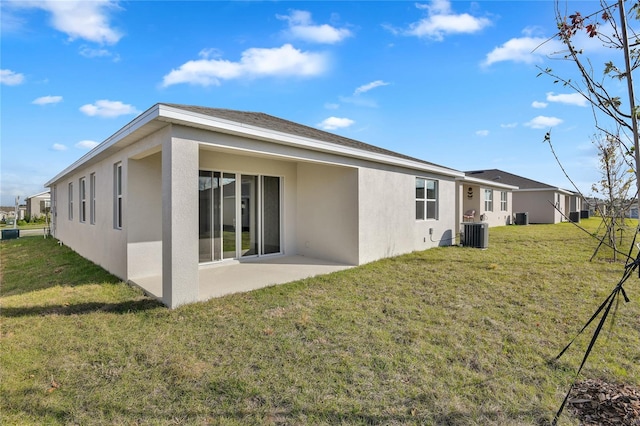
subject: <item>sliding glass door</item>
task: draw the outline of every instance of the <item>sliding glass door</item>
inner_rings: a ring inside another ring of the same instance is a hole
[[[201,263],[237,258],[281,253],[281,226],[281,177],[249,175],[212,171],[200,171],[199,188],[199,259]]]

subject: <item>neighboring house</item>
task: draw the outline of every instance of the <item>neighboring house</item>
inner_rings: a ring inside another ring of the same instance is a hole
[[[50,204],[50,190],[49,190],[27,197],[26,202],[26,215],[32,218],[36,218],[44,215],[49,212]]]
[[[568,220],[570,213],[578,212],[578,219],[580,210],[582,210],[582,199],[577,193],[496,169],[464,172],[466,176],[519,187],[513,190],[513,213],[527,213],[528,223],[542,223],[553,224]]]
[[[199,272],[222,265],[266,262],[277,257],[300,256],[348,265],[359,265],[386,257],[453,243],[461,215],[457,211],[456,179],[465,175],[461,172],[265,114],[173,104],[156,104],[45,184],[51,189],[54,237],[119,277],[142,286],[152,278],[161,281],[161,300],[170,307],[205,299]],[[233,282],[219,283],[233,289]]]
[[[459,221],[468,222],[487,222],[489,227],[508,225],[513,223],[513,191],[516,191],[519,187],[501,182],[491,181],[469,176],[465,176],[457,179],[458,187],[458,202],[460,215]]]

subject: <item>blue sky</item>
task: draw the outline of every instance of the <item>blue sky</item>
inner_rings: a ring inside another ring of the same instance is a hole
[[[210,1],[1,1],[0,102],[1,171],[0,205],[13,205],[16,194],[22,199],[43,190],[44,183],[158,101],[262,112],[349,137],[458,170],[497,168],[554,185],[571,188],[542,138],[552,128],[553,145],[571,178],[586,194],[599,176],[593,138],[595,133],[591,109],[580,97],[545,76],[537,77],[540,67],[551,66],[565,77],[574,72],[573,65],[548,56],[562,49],[556,41],[542,43],[555,33],[555,13],[553,1],[372,1],[232,2]],[[585,37],[585,50],[598,69],[610,54]],[[568,10],[594,11],[598,2],[568,2]],[[624,83],[611,88],[624,96]]]

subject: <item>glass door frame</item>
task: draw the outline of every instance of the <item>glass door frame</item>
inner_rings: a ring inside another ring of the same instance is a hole
[[[212,184],[209,210],[211,215],[208,221],[211,227],[210,232],[211,236],[209,252],[211,255],[209,260],[199,260],[199,264],[203,265],[233,260],[237,261],[245,259],[252,259],[261,257],[276,256],[284,254],[283,243],[283,235],[284,177],[279,175],[256,174],[199,168],[199,173],[210,173],[214,181],[216,173],[220,177],[220,201],[219,210],[220,238],[218,243],[221,247],[216,251],[213,225],[216,223],[215,216],[215,199]],[[264,177],[278,178],[278,199],[277,203],[278,211],[278,251],[265,254],[264,239],[265,228],[264,217]],[[258,205],[254,208],[256,217],[251,219],[251,225],[256,227],[255,233],[256,237],[255,246],[258,253],[245,256],[242,253],[243,224],[242,207],[243,203],[242,184],[243,177],[255,177],[255,201],[249,199]],[[234,204],[235,219],[234,223],[235,243],[235,257],[224,257],[224,210],[225,200],[223,183],[225,176],[234,175],[235,179],[234,186]],[[214,259],[216,252],[220,252],[220,259]],[[198,205],[199,212],[202,206]]]

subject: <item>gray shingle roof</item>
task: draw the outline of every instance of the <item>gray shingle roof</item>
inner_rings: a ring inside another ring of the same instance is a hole
[[[464,175],[485,180],[499,182],[505,184],[517,186],[521,189],[557,189],[557,187],[533,180],[496,169],[491,169],[487,170],[466,171]]]
[[[250,112],[226,109],[204,107],[188,105],[165,103],[161,103],[163,105],[196,113],[219,118],[256,127],[335,144],[374,153],[381,154],[418,162],[451,170],[456,170],[453,169],[372,145],[290,121],[259,112]]]

